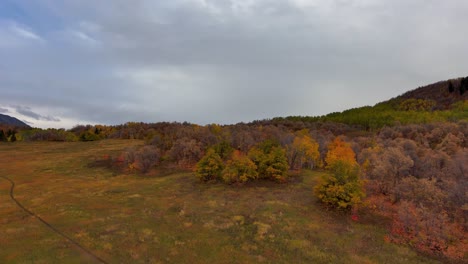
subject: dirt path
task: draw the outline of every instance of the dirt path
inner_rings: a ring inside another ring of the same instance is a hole
[[[47,222],[39,216],[37,215],[33,212],[24,207],[14,196],[14,194],[15,182],[9,178],[5,176],[0,176],[0,178],[2,178],[10,182],[11,185],[10,190],[9,196],[16,204],[19,207],[28,214],[34,217],[44,224],[46,226],[52,230],[52,231],[61,236],[77,247],[82,251],[98,262],[103,263],[107,263],[107,262],[87,249],[72,238],[68,236]]]

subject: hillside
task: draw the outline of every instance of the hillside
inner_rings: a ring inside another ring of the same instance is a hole
[[[401,124],[422,124],[436,122],[441,122],[463,120],[468,120],[468,92],[468,77],[460,78],[443,81],[417,88],[392,99],[379,103],[373,106],[365,106],[346,110],[342,112],[336,112],[321,116],[299,116],[277,117],[272,120],[276,122],[287,121],[318,122],[332,122],[350,125],[359,129],[372,130],[379,129],[385,126],[393,126]]]
[[[5,125],[18,127],[25,128],[30,128],[30,126],[14,117],[8,116],[9,115],[0,114],[0,125]]]
[[[452,105],[460,101],[468,100],[468,93],[466,92],[468,89],[468,77],[463,78],[458,78],[439,82],[421,87],[407,92],[389,101],[395,100],[402,101],[410,99],[423,100],[429,100],[435,103],[433,110],[444,110],[451,109]]]

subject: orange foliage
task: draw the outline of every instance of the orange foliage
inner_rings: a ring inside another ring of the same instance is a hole
[[[336,137],[334,141],[328,146],[328,151],[325,159],[326,165],[327,168],[331,168],[339,161],[341,161],[347,163],[351,165],[355,165],[357,164],[356,160],[356,156],[349,143],[343,141],[340,137]]]

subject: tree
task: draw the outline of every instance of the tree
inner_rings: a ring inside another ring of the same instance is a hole
[[[448,87],[448,91],[451,93],[453,93],[455,89],[452,83],[453,82],[449,82]]]
[[[288,154],[290,169],[300,169],[304,167],[314,168],[316,166],[320,163],[320,157],[319,146],[317,142],[308,135],[308,130],[305,129],[300,131],[296,132],[296,136],[293,141],[291,145],[288,146]]]
[[[229,184],[236,183],[244,183],[250,180],[254,180],[258,178],[257,167],[254,162],[244,155],[239,151],[234,151],[231,158],[227,163],[225,168],[222,173],[222,178],[224,182]]]
[[[134,157],[134,162],[132,166],[144,173],[148,172],[150,168],[158,164],[160,160],[160,150],[153,146],[145,146],[135,152]]]
[[[224,168],[223,162],[221,158],[215,151],[215,150],[210,148],[202,158],[196,165],[196,174],[201,181],[215,180],[219,179]]]
[[[0,130],[0,142],[4,142],[7,141],[7,138],[3,130]]]
[[[16,134],[13,132],[10,138],[10,142],[16,142],[17,141]]]
[[[396,202],[399,198],[398,192],[396,192],[396,187],[400,181],[404,177],[409,176],[410,170],[414,164],[413,160],[408,156],[399,148],[393,147],[389,147],[384,150],[381,154],[376,157],[376,160],[373,161],[374,165],[374,169],[372,173],[373,176],[379,183],[381,193],[386,194],[393,194]]]
[[[189,138],[185,137],[175,141],[172,147],[169,152],[169,156],[181,166],[186,166],[190,167],[198,161],[199,161],[203,154],[203,148],[202,144],[194,139]]]
[[[351,147],[349,143],[347,143],[340,138],[341,137],[336,137],[334,141],[328,145],[328,151],[325,159],[326,165],[327,163],[326,168],[330,169],[334,167],[336,162],[340,161],[345,162],[351,165],[354,165],[358,163],[356,163],[355,154]]]
[[[233,149],[229,142],[225,141],[221,141],[221,142],[217,144],[212,147],[219,156],[224,160],[225,160],[233,153]]]
[[[460,95],[463,95],[466,91],[468,88],[468,77],[464,77],[466,78],[462,78],[459,89]]]
[[[259,174],[259,178],[263,178],[273,180],[280,182],[286,181],[287,173],[289,166],[288,164],[285,150],[276,143],[272,141],[268,140],[263,142],[256,147],[254,147],[249,151],[248,155],[255,164],[257,168]]]
[[[339,160],[335,162],[331,168],[333,174],[324,176],[319,183],[314,189],[315,193],[320,200],[322,202],[329,206],[342,209],[350,209],[360,204],[365,195],[363,188],[363,183],[360,179],[359,165],[341,160]]]

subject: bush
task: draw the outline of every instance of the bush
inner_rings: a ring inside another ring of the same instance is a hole
[[[151,168],[151,167],[155,166],[159,164],[161,158],[161,154],[158,148],[151,146],[145,146],[140,149],[136,150],[133,148],[127,149],[124,153],[124,161],[127,166],[131,169],[135,169],[144,173],[148,172]]]
[[[268,179],[280,182],[286,181],[288,169],[289,167],[285,150],[283,148],[269,144],[260,144],[260,147],[254,147],[250,150],[248,155],[251,160],[255,163],[260,178]]]
[[[206,181],[219,179],[224,168],[223,162],[220,156],[216,153],[214,149],[208,149],[206,153],[202,158],[196,165],[196,174],[201,181]]]
[[[135,154],[135,165],[137,169],[144,173],[148,172],[150,168],[158,164],[160,160],[160,153],[159,149],[156,148],[151,146],[146,146],[142,148]]]
[[[360,179],[359,174],[359,169],[358,165],[348,163],[344,161],[336,161],[332,168],[333,174],[323,177],[320,183],[314,189],[315,193],[320,200],[327,205],[332,207],[345,209],[349,209],[361,203],[362,198],[364,198],[365,194],[363,190],[363,183]]]
[[[227,163],[226,167],[222,172],[222,178],[224,182],[229,184],[236,183],[244,183],[250,180],[254,180],[258,178],[257,165],[256,167],[255,163],[246,156],[241,154],[239,151],[235,151],[232,155],[231,159]]]

